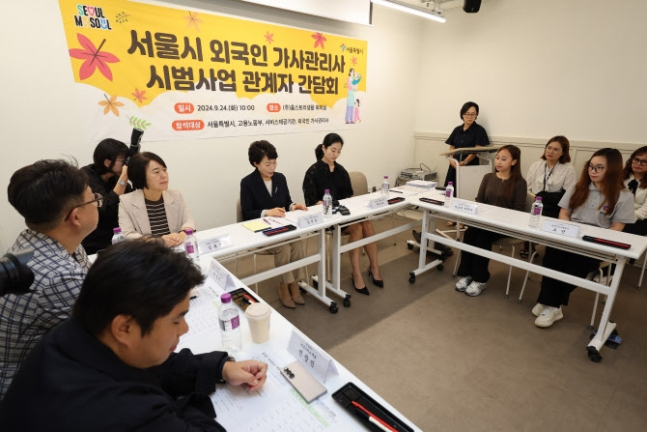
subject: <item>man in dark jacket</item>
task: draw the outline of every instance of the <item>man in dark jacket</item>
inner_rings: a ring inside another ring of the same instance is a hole
[[[203,282],[203,276],[187,257],[155,243],[135,240],[116,245],[101,253],[89,271],[73,310],[72,318],[50,331],[32,351],[16,376],[0,408],[0,423],[4,429],[14,431],[67,431],[225,431],[215,420],[216,414],[208,394],[213,393],[218,383],[248,386],[249,390],[257,390],[266,380],[267,364],[253,360],[236,362],[223,351],[194,356],[188,349],[174,354],[181,335],[188,331],[185,315],[189,307],[189,290]]]

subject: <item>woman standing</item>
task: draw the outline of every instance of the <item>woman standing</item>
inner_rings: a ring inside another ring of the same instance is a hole
[[[634,196],[634,208],[636,220],[635,224],[627,224],[623,231],[628,233],[645,236],[647,233],[647,146],[643,146],[632,153],[631,157],[627,160],[624,170],[624,184]]]
[[[331,133],[325,136],[323,143],[317,146],[315,150],[317,161],[306,172],[303,183],[303,191],[307,207],[321,203],[325,190],[329,190],[334,201],[352,197],[353,191],[349,175],[343,166],[337,163],[336,159],[340,156],[343,145],[343,139],[336,133]],[[348,251],[352,269],[352,281],[356,291],[365,295],[371,295],[366,286],[359,266],[360,248]],[[373,242],[364,246],[370,262],[368,273],[374,285],[383,288],[384,284],[379,270],[377,243]],[[374,235],[374,228],[370,221],[366,220],[348,226],[343,229],[349,234],[349,242],[351,242]]]
[[[241,180],[240,198],[243,220],[262,218],[267,216],[284,217],[286,211],[301,210],[308,210],[304,205],[292,202],[286,179],[284,175],[276,171],[278,154],[274,146],[266,140],[253,142],[249,147],[248,154],[250,164],[255,167],[255,171]],[[280,276],[278,292],[281,303],[288,308],[295,308],[295,304],[301,305],[305,304],[298,285],[297,281],[305,279],[304,270],[300,268],[294,272],[290,271]],[[275,266],[280,267],[303,258],[304,254],[301,242],[294,242],[265,250],[274,256]]]
[[[577,183],[568,189],[559,203],[560,208],[559,219],[597,226],[621,232],[626,224],[633,223],[635,219],[633,205],[633,198],[630,192],[624,187],[623,180],[622,156],[617,149],[606,148],[596,151],[585,165]],[[532,312],[536,317],[535,325],[539,327],[550,327],[556,321],[563,318],[562,305],[567,305],[571,293],[576,287],[565,282],[544,276],[541,283],[541,290]],[[544,267],[582,278],[599,267],[600,260],[554,248],[547,247],[543,263]]]
[[[571,158],[569,153],[570,145],[569,141],[566,137],[558,135],[553,137],[547,142],[544,153],[539,161],[532,164],[528,171],[527,178],[528,192],[541,197],[544,208],[542,214],[545,216],[557,218],[559,217],[560,208],[558,204],[567,189],[575,183],[576,179],[575,169],[570,162]],[[520,252],[521,257],[528,258],[528,243],[525,243]]]
[[[168,247],[180,246],[186,238],[185,230],[191,229],[195,231],[195,222],[179,190],[168,190],[169,176],[165,162],[156,154],[149,152],[135,154],[130,160],[128,174],[136,191],[121,196],[119,211],[119,224],[125,237],[130,239],[148,236],[161,238]]]
[[[521,174],[520,149],[513,145],[505,145],[500,148],[496,154],[495,159],[496,172],[484,175],[476,198],[477,202],[521,211],[525,209],[527,185]],[[461,277],[456,285],[455,290],[473,297],[480,295],[485,288],[490,277],[489,268],[489,258],[467,252],[462,252],[461,261],[457,274]],[[469,227],[465,233],[463,243],[490,250],[493,242],[505,235],[473,227]]]
[[[454,129],[445,143],[450,145],[450,151],[461,148],[480,147],[490,145],[486,130],[475,122],[479,113],[479,106],[474,102],[465,102],[460,111],[460,116],[464,123]],[[459,161],[459,166],[476,165],[480,164],[475,153],[455,155],[455,159]],[[449,181],[452,181],[456,191],[457,182],[455,161],[450,160],[448,169],[445,180],[445,186],[447,186]]]

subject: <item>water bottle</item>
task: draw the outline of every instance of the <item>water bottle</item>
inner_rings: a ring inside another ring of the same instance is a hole
[[[185,252],[188,257],[194,260],[198,260],[199,256],[198,245],[197,240],[191,229],[185,230],[186,236],[184,243]]]
[[[529,226],[532,228],[539,228],[540,224],[540,220],[543,209],[542,197],[537,196],[534,203],[532,204],[530,213]]]
[[[323,198],[323,214],[324,218],[331,218],[332,216],[332,197],[330,193],[329,189],[326,189]]]
[[[453,198],[454,193],[454,189],[453,182],[450,181],[446,187],[445,192],[445,200],[444,205],[445,207],[449,207],[451,206],[451,202]]]
[[[232,298],[230,293],[225,293],[221,295],[221,305],[218,311],[218,316],[223,345],[223,350],[227,351],[230,355],[234,355],[240,351],[242,347],[242,340],[241,336],[239,312],[232,302]]]
[[[389,196],[389,191],[390,185],[388,180],[388,176],[384,176],[384,179],[382,183],[381,190],[381,196],[386,198],[387,200]]]
[[[117,227],[118,228],[114,228],[113,231],[114,234],[112,238],[112,243],[113,245],[125,241],[125,238],[121,231],[121,228]]]

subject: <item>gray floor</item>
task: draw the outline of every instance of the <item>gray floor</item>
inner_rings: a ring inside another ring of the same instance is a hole
[[[267,281],[259,285],[259,293],[288,319],[424,431],[446,430],[455,431],[495,430],[506,431],[644,431],[647,427],[647,370],[646,366],[647,284],[643,291],[635,289],[640,268],[627,268],[612,316],[624,341],[617,351],[604,347],[602,363],[593,363],[587,358],[585,347],[591,332],[587,329],[592,309],[594,293],[581,289],[574,291],[569,307],[564,308],[564,318],[549,329],[536,329],[531,311],[539,289],[539,276],[532,276],[521,304],[516,302],[523,276],[522,270],[514,269],[510,300],[504,297],[507,267],[494,262],[489,266],[493,275],[487,289],[480,297],[472,298],[454,291],[451,273],[455,258],[447,261],[444,271],[433,270],[418,277],[415,285],[408,284],[408,272],[417,266],[417,255],[407,249],[405,241],[410,236],[402,235],[379,242],[381,266],[386,288],[380,289],[369,284],[371,296],[353,295],[351,308],[342,308],[333,316],[324,305],[307,295],[305,306],[292,310],[282,307],[276,297],[276,281]],[[349,274],[348,260],[344,258],[342,288],[353,294]],[[271,268],[272,258],[259,256],[259,268]],[[240,265],[241,272],[251,271],[250,259]],[[390,219],[376,222],[377,230],[391,224]],[[363,256],[364,267],[369,261]]]

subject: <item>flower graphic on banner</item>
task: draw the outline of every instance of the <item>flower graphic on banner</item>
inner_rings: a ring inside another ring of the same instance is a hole
[[[107,63],[115,63],[121,61],[114,55],[107,52],[100,52],[107,39],[103,40],[98,48],[84,35],[77,33],[77,38],[83,49],[74,48],[69,50],[70,56],[77,59],[85,60],[81,66],[79,72],[79,76],[82,81],[92,76],[97,68],[108,80],[112,81],[113,78],[112,73]]]
[[[353,56],[351,59],[351,61],[354,66],[356,65],[358,60],[357,57]]]
[[[268,43],[270,44],[274,42],[273,38],[274,36],[274,34],[270,34],[268,30],[264,36]]]
[[[324,46],[324,42],[328,40],[322,35],[324,34],[320,33],[316,33],[311,35],[312,38],[316,40],[315,41],[314,48],[316,48],[320,45],[322,49],[326,48]]]
[[[188,11],[188,16],[185,16],[184,19],[187,20],[187,27],[189,27],[194,26],[197,31],[199,31],[199,24],[203,22],[199,17],[198,19],[198,13]]]
[[[144,100],[149,99],[143,95],[146,93],[146,90],[139,91],[138,88],[135,88],[135,92],[130,94],[135,97],[134,98],[133,100],[137,101],[138,103],[142,104]]]
[[[107,115],[110,110],[113,114],[118,117],[120,115],[117,107],[121,107],[125,104],[117,101],[117,97],[116,95],[109,98],[104,93],[105,101],[100,101],[98,104],[105,107],[104,110],[104,115]]]

